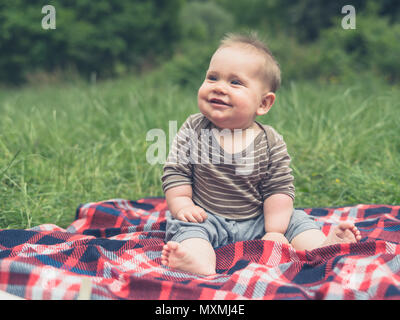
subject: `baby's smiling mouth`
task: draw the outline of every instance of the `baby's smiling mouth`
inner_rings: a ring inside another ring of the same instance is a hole
[[[231,105],[220,99],[216,98],[213,98],[208,101],[211,103],[217,105],[225,106],[229,106],[230,107]]]

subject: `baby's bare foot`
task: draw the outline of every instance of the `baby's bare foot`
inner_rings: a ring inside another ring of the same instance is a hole
[[[162,252],[161,260],[162,264],[171,268],[177,269],[202,275],[210,275],[215,273],[215,270],[212,270],[209,265],[204,265],[197,255],[196,257],[195,253],[189,251],[186,247],[179,243],[174,241],[170,241],[164,245]]]
[[[341,222],[337,227],[336,225],[332,231],[328,234],[327,238],[322,245],[322,246],[326,246],[335,244],[340,243],[353,243],[358,241],[361,239],[361,235],[359,230],[358,229],[353,223],[349,222]]]

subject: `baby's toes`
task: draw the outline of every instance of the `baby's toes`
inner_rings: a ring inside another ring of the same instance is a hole
[[[353,230],[353,232],[355,236],[357,241],[361,239],[361,234],[358,228],[356,227],[354,227]]]

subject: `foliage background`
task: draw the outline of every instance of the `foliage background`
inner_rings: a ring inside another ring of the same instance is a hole
[[[197,112],[196,93],[220,38],[227,32],[256,30],[266,41],[282,66],[283,80],[276,104],[260,121],[271,125],[284,136],[291,156],[296,188],[295,207],[337,206],[371,203],[400,204],[400,142],[398,124],[400,102],[400,2],[396,0],[319,1],[315,0],[128,0],[54,0],[0,0],[0,228],[27,228],[44,223],[53,223],[65,228],[73,220],[76,207],[83,203],[114,198],[135,199],[150,196],[162,196],[161,181],[162,165],[150,165],[146,160],[146,152],[153,142],[145,140],[149,129],[160,128],[169,133],[168,120],[176,120],[179,127],[190,113]],[[356,30],[344,30],[341,26],[341,7],[351,3],[356,9]],[[42,5],[53,4],[56,9],[56,30],[41,29]]]
[[[121,1],[100,0],[96,1],[84,0],[28,0],[0,0],[0,7],[0,77],[0,81],[11,83],[20,83],[28,78],[30,73],[63,71],[78,73],[85,77],[95,74],[100,78],[123,74],[128,68],[133,67],[139,68],[152,59],[157,60],[157,56],[169,56],[175,42],[180,36],[180,27],[177,15],[183,3],[181,0],[157,1],[143,1],[139,0]],[[56,10],[56,30],[42,30],[41,22],[45,14],[41,14],[41,8],[48,4],[53,5]]]
[[[167,0],[135,0],[125,1],[103,0],[94,1],[86,0],[0,0],[0,82],[8,84],[20,84],[28,80],[35,82],[46,74],[58,78],[73,78],[77,76],[100,79],[153,69],[169,61],[167,68],[178,84],[198,83],[192,78],[202,72],[218,40],[228,31],[256,30],[267,39],[270,47],[278,57],[283,69],[285,81],[289,79],[350,79],[361,72],[367,71],[384,78],[392,83],[400,80],[400,2],[396,0],[352,0],[351,4],[356,8],[357,26],[356,30],[342,30],[341,25],[341,8],[349,3],[345,0],[328,1],[314,0]],[[51,3],[56,9],[56,30],[42,30],[41,25],[42,16],[41,7]]]

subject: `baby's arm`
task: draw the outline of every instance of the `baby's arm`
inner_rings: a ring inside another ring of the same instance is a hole
[[[189,222],[202,222],[208,217],[204,209],[194,204],[192,200],[192,189],[191,185],[180,185],[166,190],[165,195],[169,210],[174,218],[184,221]]]
[[[264,201],[264,219],[266,235],[262,238],[265,240],[271,240],[283,242],[288,243],[284,235],[287,229],[293,210],[293,201],[291,197],[285,194],[273,194]]]

